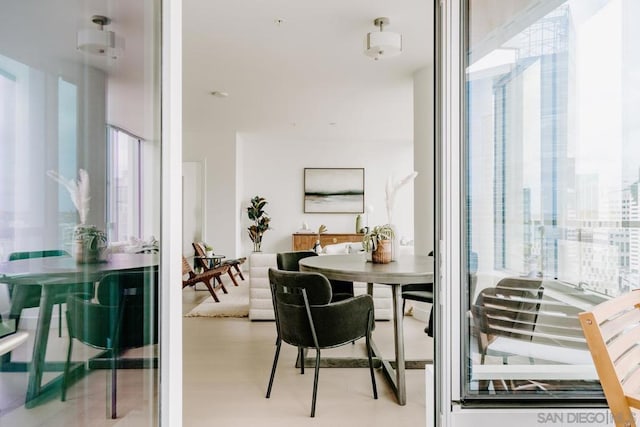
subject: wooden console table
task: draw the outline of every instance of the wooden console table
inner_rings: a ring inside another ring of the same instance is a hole
[[[362,242],[363,234],[357,233],[341,233],[339,234],[323,233],[320,236],[320,243],[322,247],[332,244],[354,242]],[[292,236],[292,250],[296,251],[301,250],[311,250],[313,247],[317,239],[317,233],[294,233]]]

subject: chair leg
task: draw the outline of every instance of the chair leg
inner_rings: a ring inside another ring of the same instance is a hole
[[[320,360],[320,350],[318,347],[316,350],[316,359],[315,364],[314,383],[312,400],[311,417],[315,417],[315,413],[317,393],[318,380],[319,376]]]
[[[373,393],[374,399],[378,399],[377,388],[376,384],[374,371],[373,366],[372,354],[372,350],[370,342],[371,336],[371,327],[369,326],[366,337],[366,345],[370,372],[372,383]],[[369,324],[371,326],[372,318],[371,320],[372,315],[369,311]]]
[[[241,279],[242,280],[244,281],[245,279],[240,268],[239,269],[239,265],[235,264],[234,267],[237,272],[237,273]]]
[[[59,331],[58,337],[62,337],[62,304],[58,304],[59,310],[58,324],[59,328],[58,327]]]
[[[203,282],[209,291],[215,302],[219,302],[219,300],[210,282],[206,281],[203,281]]]
[[[429,320],[428,321],[428,325],[425,329],[425,334],[426,332],[429,337],[433,337],[433,313],[434,309],[432,305],[432,308],[430,312]]]
[[[215,288],[219,288],[218,287],[222,289],[223,293],[228,294],[228,292],[219,274],[214,277],[215,280],[218,284],[218,286],[214,286]]]
[[[276,350],[275,354],[271,373],[267,391],[266,396],[266,398],[269,398],[271,393],[273,383],[275,375],[278,359],[281,346],[281,340],[278,336],[278,338],[276,342]]]
[[[228,275],[229,275],[231,279],[234,284],[234,286],[239,286],[231,269],[228,270]]]
[[[117,419],[117,355],[116,350],[111,350],[112,352],[110,380],[110,385],[108,400],[110,396],[111,405],[110,406],[110,419]]]
[[[228,294],[228,292],[223,282],[221,280],[220,283],[219,287],[222,289],[223,293]]]
[[[303,347],[299,347],[298,350],[298,362],[300,366],[301,374],[304,374],[305,357],[304,353],[304,349]]]
[[[61,386],[61,401],[66,401],[66,394],[68,383],[68,377],[69,373],[70,363],[72,352],[72,346],[73,338],[69,335],[69,344],[67,352],[67,356],[64,368]]]

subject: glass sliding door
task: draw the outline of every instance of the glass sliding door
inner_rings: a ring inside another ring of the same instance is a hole
[[[467,2],[464,129],[465,184],[464,243],[466,250],[463,290],[463,371],[461,397],[464,402],[527,400],[563,402],[569,399],[602,401],[601,391],[576,314],[606,299],[640,287],[640,120],[640,52],[636,45],[640,32],[636,22],[640,15],[640,3],[633,0],[552,0],[539,2]]]
[[[127,237],[160,237],[160,163],[161,159],[160,92],[160,0],[125,1],[113,0],[46,1],[0,1],[0,209],[0,322],[17,325],[16,334],[27,334],[27,340],[0,357],[0,425],[100,425],[117,423],[112,416],[128,425],[157,425],[159,421],[159,350],[160,256],[158,247],[146,247],[142,254],[138,245],[128,246]],[[126,129],[138,137],[125,155],[108,144],[108,128]],[[109,179],[127,180],[125,190],[110,192]],[[121,227],[110,233],[109,220]],[[115,409],[111,404],[114,393],[117,397]],[[121,203],[110,211],[114,199]]]

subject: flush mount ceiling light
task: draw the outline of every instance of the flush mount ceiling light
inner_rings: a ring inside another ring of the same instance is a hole
[[[77,49],[81,51],[95,55],[110,57],[114,59],[122,55],[123,47],[123,42],[121,38],[116,36],[113,31],[104,30],[104,26],[111,24],[110,18],[100,15],[95,15],[91,17],[91,21],[99,27],[96,29],[82,29],[77,32]]]
[[[383,26],[388,25],[389,23],[389,18],[385,17],[379,17],[374,20],[374,25],[379,27],[379,31],[368,33],[365,40],[365,54],[375,60],[377,60],[397,55],[402,52],[402,37],[400,34],[388,31],[383,31]]]

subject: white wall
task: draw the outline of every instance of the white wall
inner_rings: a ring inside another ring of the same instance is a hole
[[[302,222],[306,222],[311,229],[317,229],[320,224],[326,224],[329,233],[354,233],[356,214],[304,214],[303,209],[304,167],[365,167],[365,205],[373,204],[374,210],[369,219],[369,226],[387,223],[385,204],[385,187],[388,176],[393,175],[398,179],[413,171],[413,141],[390,142],[350,141],[333,142],[320,140],[315,141],[260,135],[243,135],[238,139],[243,156],[239,163],[242,168],[240,182],[242,182],[241,201],[242,218],[241,227],[241,253],[248,254],[252,249],[252,244],[245,230],[251,223],[245,214],[250,198],[259,195],[266,198],[269,203],[265,208],[271,219],[272,230],[265,233],[262,248],[263,253],[291,250],[291,234],[301,227]],[[393,218],[398,228],[398,236],[413,240],[413,182],[398,190]]]
[[[183,161],[188,162],[206,162],[206,170],[204,178],[204,222],[203,227],[204,233],[203,240],[214,246],[216,252],[231,257],[242,255],[236,243],[238,238],[238,230],[236,225],[240,220],[240,206],[237,198],[236,135],[236,131],[221,129],[216,132],[206,133],[183,131]]]
[[[204,203],[203,179],[205,175],[206,165],[200,162],[183,162],[182,167],[182,253],[186,255],[193,251],[192,244],[195,241],[199,241],[203,240],[204,233],[203,226],[205,224],[204,217]]]
[[[418,174],[415,180],[414,196],[415,204],[415,254],[427,254],[434,249],[434,230],[435,200],[434,171],[435,167],[434,158],[434,72],[432,65],[418,70],[414,74],[414,166]]]

